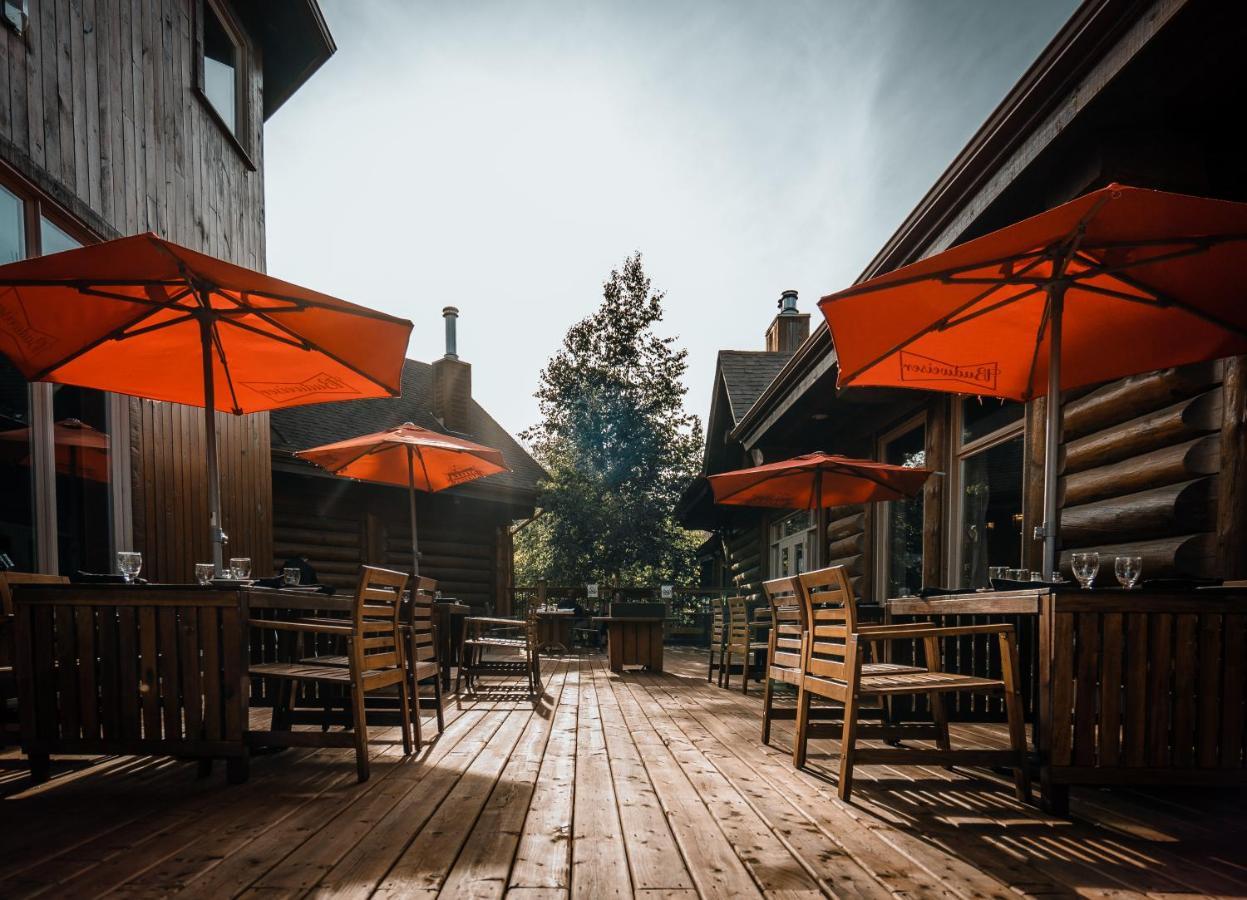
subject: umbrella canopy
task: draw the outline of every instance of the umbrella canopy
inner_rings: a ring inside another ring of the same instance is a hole
[[[296,452],[295,456],[309,461],[335,474],[375,482],[407,486],[409,490],[414,575],[419,575],[419,558],[415,498],[415,491],[436,492],[509,470],[500,451],[462,439],[439,433],[408,423],[387,430]]]
[[[312,403],[398,395],[411,323],[264,275],[173,244],[148,233],[0,266],[0,350],[30,380],[55,382],[204,407],[210,513],[214,560],[220,572],[222,541],[213,409],[240,414]]]
[[[872,461],[854,459],[819,452],[799,456],[786,460],[708,477],[716,502],[721,504],[793,509],[817,509],[849,504],[905,499],[916,495],[933,471],[925,468],[899,466]]]
[[[825,531],[823,516],[826,508],[840,505],[903,499],[915,496],[932,473],[930,469],[900,466],[867,460],[860,460],[818,452],[755,467],[709,476],[716,503],[734,505],[789,509],[812,509],[818,512],[817,530],[821,536]],[[815,562],[822,566],[824,541],[820,535]]]
[[[1056,464],[1061,422],[1060,391],[1157,369],[1247,352],[1247,305],[1241,302],[1241,286],[1247,276],[1247,204],[1111,185],[1041,214],[820,300],[838,356],[838,384],[904,387],[1024,400],[1048,394],[1045,469],[1045,575],[1054,574],[1056,545]]]
[[[75,418],[68,418],[54,423],[53,430],[56,469],[58,473],[103,483],[110,481],[108,458],[109,439],[106,434]],[[19,464],[29,467],[31,460],[29,450],[31,435],[29,427],[0,432],[1,446],[19,448]]]

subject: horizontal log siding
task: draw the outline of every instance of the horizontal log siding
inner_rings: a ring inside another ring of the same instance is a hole
[[[846,565],[858,602],[868,602],[872,599],[869,536],[869,522],[865,507],[861,504],[830,508],[827,512],[828,565]]]
[[[406,493],[399,489],[352,483],[348,481],[277,473],[274,477],[274,566],[279,566],[285,559],[304,554],[323,582],[345,590],[354,587],[361,564],[375,564],[409,571],[411,564],[409,516]],[[479,608],[499,602],[497,597],[500,526],[509,523],[509,514],[502,505],[436,495],[417,495],[421,574],[437,579],[442,593]]]
[[[1221,575],[1216,556],[1216,528],[1219,485],[1223,363],[1215,362],[1153,372],[1111,383],[1067,403],[1061,480],[1063,569],[1069,573],[1069,553],[1082,549],[1098,549],[1102,555],[1100,583],[1115,583],[1112,568],[1115,555],[1142,555],[1145,577]]]
[[[764,524],[755,523],[750,525],[725,528],[722,534],[727,555],[726,566],[730,584],[750,601],[759,601],[763,599],[761,584],[766,576],[766,564],[763,558],[770,552],[766,539],[766,528]]]
[[[195,30],[196,0],[83,0],[74,2],[30,1],[30,24],[24,36],[0,26],[0,157],[58,203],[80,226],[104,239],[150,231],[179,243],[258,270],[265,267],[262,92],[262,61],[253,42],[247,89],[249,113],[247,151],[257,170],[251,169],[196,92]],[[194,561],[209,560],[201,412],[185,407],[135,400],[131,404],[134,548],[144,553],[146,578],[189,581]],[[261,575],[272,557],[268,414],[239,419],[218,416],[224,527],[231,538],[229,553],[252,556]]]

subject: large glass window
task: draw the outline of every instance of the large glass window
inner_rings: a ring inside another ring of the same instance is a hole
[[[0,351],[0,549],[20,571],[44,570],[72,574],[80,570],[107,572],[111,570],[112,498],[107,393],[62,385],[31,385]],[[81,242],[43,213],[47,208],[40,195],[26,195],[20,185],[0,187],[0,263],[12,262],[36,254],[51,254],[81,246]],[[38,222],[37,228],[27,229],[26,222]]]
[[[987,569],[993,566],[1020,567],[1022,554],[1023,488],[1023,407],[1019,403],[972,399],[962,400],[958,479],[959,488],[957,546],[960,585],[964,587],[983,587],[988,585]]]
[[[885,503],[883,511],[882,587],[885,599],[917,593],[922,586],[923,564],[923,529],[924,507],[923,498],[921,494],[913,498]],[[920,424],[884,441],[882,447],[883,461],[895,465],[918,467],[926,463],[925,428]]]
[[[26,257],[25,246],[24,205],[21,199],[0,185],[0,265],[20,260]]]
[[[799,574],[809,569],[812,549],[810,543],[813,536],[813,516],[809,510],[798,511],[771,525],[771,564],[770,577],[784,577]]]
[[[33,501],[30,389],[24,377],[0,354],[0,551],[17,570],[36,571],[38,562],[35,547],[35,523]]]
[[[241,72],[241,54],[239,44],[210,1],[203,4],[203,91],[204,95],[230,132],[237,135],[239,86],[238,82]]]

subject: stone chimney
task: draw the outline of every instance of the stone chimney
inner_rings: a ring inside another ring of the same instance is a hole
[[[469,430],[469,413],[471,397],[471,366],[457,357],[457,335],[456,331],[458,312],[456,307],[448,306],[443,309],[446,347],[445,355],[432,363],[433,413],[449,431],[464,433]]]
[[[798,291],[794,290],[784,290],[777,304],[780,310],[767,330],[765,349],[769,352],[781,351],[786,352],[795,351],[808,336],[810,331],[810,314],[797,312]]]

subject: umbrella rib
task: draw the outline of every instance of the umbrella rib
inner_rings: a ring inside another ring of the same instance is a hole
[[[1042,291],[1043,287],[1032,287],[1026,291],[992,304],[986,307],[967,314],[960,318],[947,320],[939,326],[937,330],[942,331],[955,327],[1038,293]]]
[[[1032,259],[1034,261],[1023,268],[1022,272],[1028,271],[1035,263],[1046,259],[1042,250],[1031,249],[1021,252],[991,259],[979,261],[932,272],[889,281],[884,284],[874,284],[870,282],[850,288],[824,298],[820,302],[832,303],[857,296],[929,280],[945,280],[964,272]]]
[[[164,304],[145,309],[132,319],[120,326],[76,349],[69,354],[31,376],[29,380],[36,381],[43,380],[47,375],[64,366],[110,340],[121,339],[128,329],[178,302],[182,297],[170,300]]]
[[[384,389],[392,396],[398,396],[400,392],[393,389],[374,376],[347,362],[338,355],[318,344],[312,344],[309,341],[307,349],[321,354],[331,359],[351,371]],[[294,339],[303,340],[299,334],[280,322],[269,318],[266,311],[255,310],[254,314],[280,330]]]
[[[213,343],[221,363],[233,404],[233,411],[235,415],[242,415],[242,410],[237,397],[225,351],[219,333],[217,321],[211,321],[210,326]]]
[[[217,321],[261,336],[265,338],[303,350],[310,350],[310,344],[304,340],[298,340],[282,335],[278,335],[264,331],[246,323],[230,318],[221,318]]]
[[[969,300],[941,317],[917,333],[909,336],[893,347],[873,360],[840,379],[841,385],[847,385],[864,372],[893,354],[910,345],[931,332],[940,330],[947,321],[989,297],[993,293],[1000,289],[1001,285],[996,285],[977,294]],[[1023,270],[1024,272],[1038,265],[1048,257],[1038,256],[1032,259]]]
[[[194,315],[188,314],[181,317],[163,321],[132,330],[128,330],[116,339],[120,340],[126,340],[176,325],[195,320]]]
[[[239,291],[247,295],[288,302],[294,305],[286,308],[263,309],[264,312],[280,313],[305,311],[309,307],[328,310],[345,314],[399,323],[408,321],[383,312],[349,304],[350,309],[342,309],[334,304],[283,294],[261,290]],[[260,308],[253,306],[249,309],[257,310]],[[347,305],[349,301],[338,301]]]
[[[1028,398],[1034,395],[1034,378],[1041,344],[1048,325],[1051,312],[1050,298],[1045,300],[1043,314],[1037,331],[1032,358],[1028,373],[1027,386]]]

